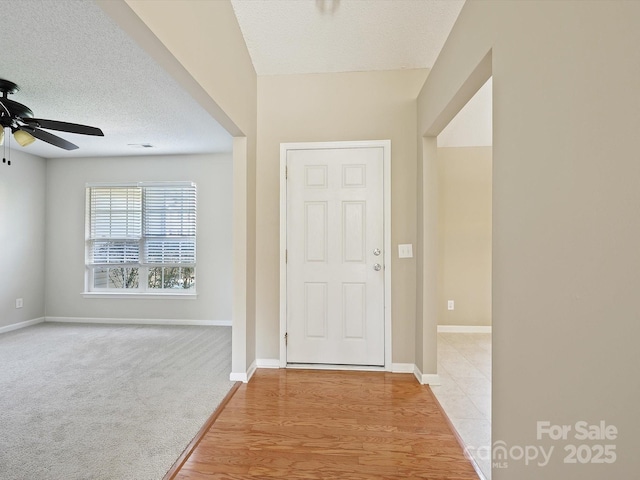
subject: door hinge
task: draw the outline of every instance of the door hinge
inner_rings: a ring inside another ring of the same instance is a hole
[[[289,167],[285,166],[285,179],[288,179],[288,168]]]
[[[288,263],[288,250],[285,250],[285,263]]]
[[[287,346],[288,342],[288,333],[285,333],[284,338],[285,342],[285,346]]]

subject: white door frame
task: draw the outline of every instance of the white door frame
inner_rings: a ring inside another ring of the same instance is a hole
[[[280,368],[287,368],[285,335],[287,327],[287,296],[286,259],[287,223],[287,200],[286,167],[287,151],[293,150],[324,149],[364,148],[378,147],[383,149],[383,165],[384,245],[384,296],[385,350],[384,370],[392,371],[392,345],[391,336],[392,332],[391,313],[391,263],[392,258],[391,239],[391,140],[377,140],[372,141],[307,142],[301,143],[281,143],[280,148],[280,336],[280,353],[279,364]],[[352,367],[357,370],[364,367]],[[369,367],[365,369],[373,369]]]

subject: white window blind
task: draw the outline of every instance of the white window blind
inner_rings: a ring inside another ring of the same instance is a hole
[[[150,265],[162,265],[171,264],[176,265],[195,264],[196,216],[196,194],[195,187],[161,187],[151,186],[144,189],[144,231],[145,243],[143,263]]]
[[[87,262],[92,265],[128,264],[139,262],[142,214],[142,193],[140,188],[131,188],[89,187],[89,204],[87,209],[89,232]]]
[[[155,290],[193,290],[195,282],[196,244],[196,186],[191,183],[143,183],[124,185],[91,185],[87,187],[86,224],[86,239],[87,291],[119,288],[135,289],[140,291]]]

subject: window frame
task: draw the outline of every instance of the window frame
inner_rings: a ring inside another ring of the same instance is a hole
[[[165,182],[130,182],[86,183],[85,188],[85,267],[84,290],[82,294],[85,298],[166,298],[195,299],[197,295],[197,206],[197,186],[195,182],[183,181],[167,181]],[[129,188],[140,189],[140,206],[141,210],[138,228],[139,236],[136,240],[138,244],[138,262],[104,263],[95,264],[91,262],[91,242],[95,242],[101,239],[107,241],[112,238],[118,241],[133,243],[134,237],[121,238],[117,237],[92,237],[92,202],[91,193],[94,188],[124,189]],[[147,209],[145,199],[145,191],[146,187],[177,188],[193,188],[193,216],[192,225],[193,235],[178,235],[174,237],[167,235],[160,237],[146,234],[146,221]],[[180,244],[180,239],[192,239],[193,245],[192,249],[193,263],[171,263],[147,262],[145,246],[149,239],[165,240],[169,237],[176,238],[176,242]],[[175,288],[149,288],[149,275],[153,268],[164,268],[193,268],[193,287],[187,289]],[[138,286],[134,288],[119,287],[95,287],[95,276],[98,270],[110,268],[138,268],[137,276]]]

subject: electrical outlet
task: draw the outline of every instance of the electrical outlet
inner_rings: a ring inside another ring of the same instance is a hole
[[[23,298],[17,298],[15,302],[15,307],[16,309],[23,308]]]
[[[448,300],[448,302],[447,306],[448,310],[454,310],[454,300]]]

